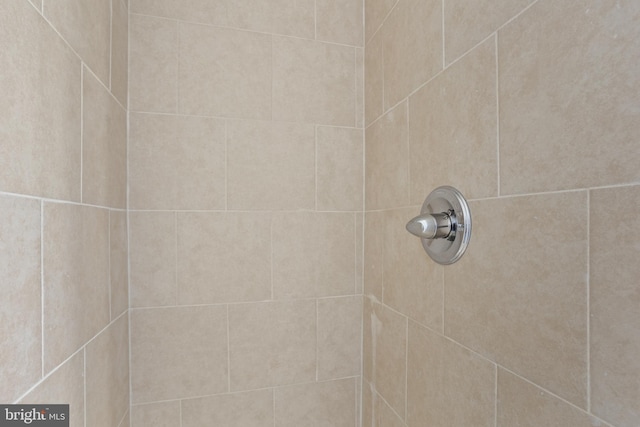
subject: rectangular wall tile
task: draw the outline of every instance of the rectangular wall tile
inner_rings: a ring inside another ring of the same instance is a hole
[[[498,195],[498,157],[495,38],[491,38],[435,78],[411,97],[409,101],[409,120],[411,204],[420,205],[432,190],[443,185],[451,185],[461,191],[467,199],[491,197]]]
[[[407,205],[409,196],[409,173],[408,168],[409,160],[408,123],[408,103],[404,102],[386,114],[367,129],[365,133],[365,202],[367,210],[386,209]]]
[[[361,129],[317,127],[317,209],[332,211],[355,211],[362,210],[363,204],[363,157],[364,145],[363,141],[364,135]]]
[[[40,230],[40,201],[2,196],[0,200],[0,210],[3,214],[3,220],[0,225],[0,287],[2,294],[0,301],[0,334],[3,338],[0,342],[0,376],[3,380],[0,389],[0,401],[11,402],[24,392],[41,377],[42,363],[40,249],[41,245]]]
[[[0,4],[0,40],[12,40],[0,50],[0,62],[3,72],[0,89],[4,96],[0,97],[0,109],[3,113],[0,123],[0,176],[0,187],[3,191],[75,201],[80,201],[81,125],[81,69],[80,60],[31,5],[23,1],[11,1]]]
[[[637,136],[640,131],[635,90],[640,84],[635,58],[640,55],[640,4],[635,2],[623,5],[614,1],[565,1],[561,3],[546,0],[538,2],[499,32],[500,145],[501,183],[503,195],[591,187],[636,182],[640,179],[640,151],[637,144]]]
[[[44,372],[48,372],[66,359],[109,323],[110,316],[109,295],[109,212],[103,209],[68,204],[44,203],[43,258],[44,306],[43,310],[44,342]]]
[[[355,378],[298,385],[276,388],[275,393],[275,427],[295,427],[299,426],[318,427],[322,426],[343,427],[355,427]]]
[[[365,378],[403,420],[405,419],[406,392],[407,332],[407,318],[391,310],[380,304],[365,299],[363,317],[363,340],[364,356],[363,365]]]
[[[361,375],[361,369],[362,304],[362,296],[351,297],[319,299],[317,304],[318,314],[318,380],[336,379]]]
[[[128,30],[129,22],[127,5],[121,0],[112,0],[112,23],[111,70],[111,91],[114,95],[125,108],[128,108],[128,64],[129,60],[128,53],[128,43],[129,37]]]
[[[633,426],[640,418],[640,363],[640,335],[637,327],[640,323],[640,291],[639,287],[640,267],[638,263],[640,234],[640,222],[636,214],[640,206],[640,186],[598,190],[591,192],[590,223],[590,240],[591,356],[591,407],[593,413],[617,426]],[[612,211],[616,213],[615,226],[611,222]]]
[[[111,10],[110,1],[98,0],[44,0],[43,11],[45,16],[62,36],[81,57],[84,61],[108,88],[110,84]]]
[[[508,0],[492,1],[486,0],[470,2],[463,0],[449,0],[444,3],[444,27],[446,64],[448,65],[498,29],[502,25],[526,8],[534,0]]]
[[[84,360],[84,351],[79,351],[63,364],[54,372],[41,383],[39,384],[22,399],[17,403],[24,404],[60,403],[69,404],[69,423],[70,427],[85,427],[85,382],[84,373],[85,369]]]
[[[529,379],[584,409],[587,404],[587,198],[586,191],[522,197],[484,200],[471,203],[474,225],[473,240],[464,256],[459,262],[445,270],[445,331],[448,336],[512,371]],[[565,221],[558,212],[571,212],[573,226],[568,228],[562,225]],[[554,230],[554,238],[531,232],[542,227]]]
[[[183,400],[181,403],[182,427],[199,427],[205,425],[232,427],[274,427],[274,399],[272,390],[261,390],[242,393],[237,393]]]
[[[129,56],[129,109],[135,111],[173,113],[177,112],[178,92],[178,26],[177,22],[170,20],[131,14],[129,20]]]
[[[420,240],[406,231],[405,223],[419,213],[418,207],[385,211],[384,226],[382,230],[384,239],[383,248],[383,292],[382,301],[390,307],[427,327],[440,331],[443,323],[443,267],[431,260],[424,251]]]
[[[454,426],[494,427],[495,389],[496,365],[443,337],[410,321],[409,327],[408,360],[408,405],[407,424],[413,426],[447,427]]]
[[[229,305],[230,378],[232,391],[249,390],[272,386],[314,381],[316,374],[316,314],[315,301],[309,300],[273,302]]]
[[[313,41],[282,37],[273,37],[273,118],[277,120],[292,121],[341,126],[355,126],[355,48]]]
[[[273,242],[273,290],[275,299],[315,297],[346,295],[353,295],[355,287],[355,222],[353,214],[343,213],[295,212],[297,213],[274,213],[272,234]]]
[[[315,204],[315,157],[314,126],[302,124],[259,121],[227,121],[228,153],[228,208],[240,210],[286,210],[313,209]]]
[[[179,101],[179,113],[190,114],[259,119],[271,119],[271,39],[269,35],[184,23],[179,23],[179,74],[178,79]]]
[[[85,203],[122,209],[126,207],[127,167],[127,114],[105,87],[100,84],[91,73],[85,69],[83,73],[83,126],[82,201]]]
[[[132,405],[131,410],[131,427],[173,427],[180,426],[181,420],[181,401],[170,401],[146,404],[138,405]]]
[[[202,210],[225,209],[225,126],[223,121],[209,118],[147,114],[131,114],[130,118],[129,163],[130,209],[157,209]]]
[[[86,348],[86,417],[87,425],[108,427],[117,426],[129,408],[129,325],[127,316],[123,315],[88,344]]]
[[[208,0],[132,0],[131,5],[132,12],[181,20],[268,33],[287,35],[308,38],[314,38],[314,0],[298,0],[294,2],[287,0],[271,0],[267,2],[260,0],[217,0],[213,2]]]
[[[176,263],[177,249],[176,219],[174,213],[160,212],[130,212],[129,216],[130,224],[130,307],[144,307],[176,305],[178,296]]]
[[[316,38],[320,40],[349,45],[358,46],[363,46],[363,11],[364,1],[344,0],[316,0]]]
[[[154,309],[135,309],[131,315],[131,371],[132,403],[139,403],[192,397],[220,393],[228,391],[228,361],[226,307],[222,306],[197,306],[193,307],[160,308]]]
[[[271,299],[271,218],[269,214],[233,213],[178,213],[177,245],[178,291],[178,304],[193,304],[259,301]]]
[[[128,309],[129,305],[129,289],[128,278],[129,272],[128,263],[129,257],[128,246],[128,238],[127,213],[123,211],[110,211],[110,291],[111,321]]]
[[[502,369],[498,369],[498,382],[497,427],[509,427],[520,425],[559,427],[591,427],[595,426],[608,427],[608,425],[569,404],[560,400],[532,384]]]
[[[400,0],[393,10],[382,28],[384,67],[384,105],[385,111],[395,105],[437,73],[443,69],[442,50],[442,2],[438,0]]]

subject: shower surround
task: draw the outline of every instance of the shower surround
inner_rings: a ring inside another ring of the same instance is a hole
[[[535,425],[635,427],[640,416],[640,305],[638,256],[640,192],[639,107],[640,5],[627,1],[477,0],[13,0],[0,3],[0,210],[5,216],[0,228],[0,402],[71,404],[71,427],[218,426],[514,427]],[[459,263],[445,267],[434,264],[403,225],[418,213],[424,196],[439,185],[454,185],[470,200],[474,229],[469,249]]]

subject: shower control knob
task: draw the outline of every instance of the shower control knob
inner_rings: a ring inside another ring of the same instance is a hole
[[[447,186],[437,188],[429,194],[422,207],[420,214],[407,223],[406,228],[410,233],[420,238],[424,249],[433,260],[440,264],[447,265],[456,262],[465,252],[470,240],[471,232],[471,214],[468,204],[463,196],[457,189]]]
[[[446,238],[450,236],[452,229],[452,222],[449,214],[444,212],[435,214],[425,213],[414,218],[407,223],[406,228],[410,233],[418,237],[426,239],[442,238]]]

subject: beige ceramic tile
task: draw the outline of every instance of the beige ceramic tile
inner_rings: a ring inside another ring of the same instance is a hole
[[[44,373],[48,372],[67,358],[109,323],[110,316],[109,295],[109,211],[99,208],[66,204],[45,203],[43,225],[43,279]]]
[[[178,213],[177,234],[178,304],[196,304],[259,301],[271,299],[271,240],[270,235],[271,219],[269,214],[233,213]]]
[[[503,194],[510,194],[590,187],[621,183],[636,182],[640,179],[640,153],[637,142],[640,124],[636,113],[637,100],[634,88],[640,86],[640,75],[635,58],[640,56],[640,3],[592,0],[586,1],[571,0],[562,2],[540,1],[499,32],[500,143],[501,185]]]
[[[355,397],[355,379],[351,378],[341,380],[297,385],[277,388],[275,392],[275,427],[296,427],[300,426],[315,427],[325,426],[340,427],[355,427],[355,410],[356,406]]]
[[[317,209],[332,211],[358,211],[363,209],[363,131],[359,129],[324,127],[317,127]]]
[[[122,209],[126,207],[127,157],[127,118],[126,111],[119,105],[106,88],[102,86],[86,68],[83,73],[83,130],[82,199],[84,203]]]
[[[326,41],[348,45],[363,46],[363,11],[364,1],[344,0],[316,0],[316,39]]]
[[[182,427],[199,427],[204,425],[234,427],[274,427],[274,399],[272,390],[261,390],[242,393],[236,393],[185,400],[181,401]]]
[[[268,35],[193,24],[179,23],[179,74],[178,78],[179,112],[189,114],[259,119],[271,119],[271,39]]]
[[[384,65],[384,105],[385,111],[395,105],[437,73],[442,70],[442,2],[438,0],[399,0],[398,4],[391,13],[382,29]]]
[[[229,336],[230,378],[231,390],[235,391],[256,389],[265,387],[313,381],[316,377],[316,305],[314,300],[288,301],[229,305]]]
[[[129,107],[131,111],[140,111],[173,113],[177,112],[178,52],[178,25],[175,21],[131,14],[129,18],[129,80],[128,84],[129,94]]]
[[[248,210],[284,210],[313,209],[315,204],[315,157],[314,126],[301,124],[252,121],[227,121],[228,205],[229,209]]]
[[[409,159],[408,127],[407,118],[407,102],[404,102],[386,114],[367,129],[365,133],[365,202],[367,210],[386,209],[407,205],[409,194],[409,173],[408,169]]]
[[[44,15],[48,20],[79,55],[87,65],[108,88],[110,84],[110,54],[111,32],[111,9],[109,1],[99,0],[44,0]]]
[[[526,426],[573,427],[607,427],[608,425],[578,409],[560,400],[532,384],[504,370],[498,369],[498,384],[497,427]]]
[[[365,6],[364,10],[365,16],[365,39],[369,42],[371,38],[381,25],[392,9],[398,2],[398,0],[364,0]]]
[[[289,0],[218,0],[214,2],[207,0],[135,0],[131,2],[131,12],[220,26],[308,38],[314,38],[314,0],[297,0],[293,2]]]
[[[215,394],[228,391],[228,382],[227,315],[225,306],[193,306],[183,307],[132,310],[131,316],[131,376],[132,403],[141,403]]]
[[[448,336],[582,408],[586,406],[587,384],[587,192],[572,192],[533,196],[484,200],[470,204],[473,215],[473,232],[468,250],[460,261],[445,269],[445,331]],[[565,219],[559,212],[571,212],[573,226],[564,227]],[[542,228],[555,231],[552,240],[547,234],[531,232]]]
[[[355,48],[307,40],[283,37],[273,37],[273,119],[278,120],[304,122],[340,126],[355,126],[356,103],[355,52]]]
[[[356,77],[355,75],[356,83],[356,128],[360,129],[364,129],[365,111],[365,101],[364,97],[365,85],[365,48],[355,48],[356,56]]]
[[[130,114],[129,164],[130,176],[130,209],[170,209],[193,210],[225,209],[225,127],[223,121],[212,118],[142,114]]]
[[[498,187],[498,164],[495,39],[491,38],[442,73],[410,97],[409,106],[410,115],[409,122],[411,197],[411,204],[421,205],[428,194],[434,189],[442,185],[453,185],[469,199],[497,196]]]
[[[129,409],[129,338],[128,317],[124,314],[87,345],[86,350],[86,421],[87,425],[98,427],[102,426],[107,427],[117,426]]]
[[[361,371],[362,302],[362,296],[339,298],[319,299],[317,304],[318,314],[318,379],[323,380],[343,378],[360,375]]]
[[[85,427],[85,406],[84,387],[85,383],[84,378],[84,351],[79,351],[62,365],[41,383],[39,384],[22,399],[20,400],[19,404],[33,404],[54,403],[69,404],[69,427]]]
[[[128,239],[127,216],[126,212],[122,211],[110,211],[110,288],[111,321],[128,309],[129,305],[128,264]]]
[[[0,301],[0,334],[3,338],[0,342],[0,377],[2,381],[0,388],[0,401],[11,402],[23,393],[41,377],[42,361],[41,322],[40,240],[40,201],[2,196],[0,200],[0,210],[4,219],[0,223],[0,286],[2,294]]]
[[[419,214],[420,208],[416,207],[385,212],[383,256],[383,302],[408,317],[430,328],[441,331],[443,322],[442,316],[443,310],[443,267],[431,260],[425,252],[420,240],[406,231],[406,223],[412,218]]]
[[[495,31],[502,25],[526,8],[534,0],[487,0],[470,2],[463,0],[446,0],[444,4],[445,57],[447,65],[451,63]]]
[[[364,272],[364,295],[372,297],[379,301],[382,301],[383,283],[384,248],[385,212],[366,212],[364,223],[364,252],[363,256]]]
[[[80,61],[30,4],[24,1],[10,1],[0,3],[0,38],[3,42],[0,51],[0,64],[2,71],[0,106],[1,115],[0,128],[0,186],[3,191],[76,201],[80,201],[81,117],[81,68]]]
[[[112,20],[111,27],[112,35],[111,58],[111,91],[114,95],[125,108],[128,108],[128,24],[128,9],[125,3],[120,0],[112,0]]]
[[[363,321],[363,339],[364,357],[363,361],[364,377],[403,420],[405,416],[406,392],[407,318],[379,304],[365,298]]]
[[[272,234],[273,242],[273,290],[275,299],[333,296],[354,294],[355,284],[355,222],[354,215],[350,213],[295,212],[274,214]]]
[[[176,305],[178,293],[176,273],[176,219],[174,213],[158,212],[129,212],[130,228],[130,306],[135,307]]]
[[[363,427],[406,427],[405,423],[402,420],[377,393],[374,389],[372,392],[370,384],[364,384],[363,403]]]
[[[379,33],[367,43],[364,52],[364,96],[365,110],[364,114],[365,126],[369,125],[375,120],[382,115],[384,107],[383,96],[384,98],[383,50],[382,35]]]
[[[439,335],[410,321],[409,328],[408,359],[407,424],[413,426],[447,427],[454,426],[494,427],[495,389],[496,365]]]
[[[181,410],[181,401],[169,401],[139,405],[133,405],[131,408],[131,427],[173,427],[180,426],[181,420],[180,412]]]
[[[591,341],[591,409],[594,414],[618,426],[633,426],[640,417],[640,358],[640,336],[637,331],[640,320],[640,293],[638,289],[638,279],[640,275],[638,260],[640,253],[640,222],[636,214],[640,208],[640,186],[592,191],[591,196],[590,227]]]

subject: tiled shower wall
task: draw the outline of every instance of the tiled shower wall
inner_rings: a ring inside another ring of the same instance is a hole
[[[310,426],[314,425],[353,426],[358,424],[361,366],[363,183],[363,10],[361,1],[342,1],[130,0],[130,96],[129,189],[131,264],[131,348],[132,426]]]
[[[0,403],[70,403],[70,425],[75,427],[90,426],[128,426],[129,376],[126,186],[127,72],[127,4],[120,0],[9,0],[0,3],[0,233]]]
[[[491,1],[440,0],[367,0],[365,14],[366,180],[363,426],[597,426],[634,427],[640,418],[640,245],[640,167],[640,63],[640,2],[597,0],[513,0]],[[456,265],[442,267],[427,259],[418,240],[403,229],[406,221],[418,213],[424,197],[438,185],[454,185],[469,198],[474,222],[470,249]]]

